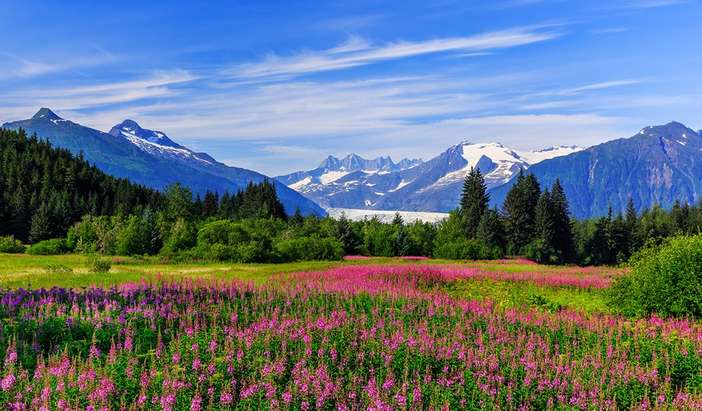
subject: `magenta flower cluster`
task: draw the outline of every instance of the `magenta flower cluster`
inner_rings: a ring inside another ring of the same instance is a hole
[[[450,266],[350,266],[322,272],[281,275],[263,287],[242,283],[187,282],[156,284],[129,284],[113,289],[62,290],[0,290],[0,361],[0,407],[11,410],[136,409],[190,410],[237,409],[353,410],[534,409],[698,409],[702,407],[702,326],[694,322],[654,319],[631,322],[618,317],[562,311],[556,313],[498,308],[487,302],[456,300],[431,285],[484,274]],[[564,284],[550,278],[549,284]],[[518,280],[502,274],[504,280]]]

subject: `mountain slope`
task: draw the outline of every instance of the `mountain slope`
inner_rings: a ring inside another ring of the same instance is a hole
[[[433,211],[448,211],[456,208],[463,181],[471,167],[478,167],[485,176],[488,187],[494,187],[505,183],[518,171],[544,159],[576,152],[578,147],[556,147],[544,150],[524,153],[514,151],[498,143],[475,144],[466,142],[455,145],[430,161],[404,160],[392,167],[393,163],[388,157],[384,168],[380,167],[379,159],[374,160],[376,167],[372,169],[353,168],[348,165],[368,161],[354,155],[347,156],[345,162],[329,156],[317,169],[306,172],[299,172],[277,178],[282,182],[326,207],[335,208],[360,208],[380,210]]]
[[[83,153],[84,158],[111,175],[126,178],[143,185],[161,190],[171,184],[178,182],[201,194],[208,190],[233,193],[242,189],[250,182],[260,182],[268,177],[249,170],[227,166],[202,153],[196,153],[172,141],[163,133],[144,129],[134,122],[128,120],[114,127],[108,134],[61,118],[47,108],[42,108],[31,119],[7,123],[2,126],[8,129],[24,129],[30,134],[34,133],[58,147],[65,148],[76,154]],[[324,211],[318,205],[282,184],[274,182],[280,199],[289,214],[299,208],[303,214],[312,214],[323,215]]]
[[[610,141],[570,155],[540,162],[529,169],[539,180],[543,186],[551,186],[556,179],[560,179],[570,203],[572,215],[579,218],[606,215],[610,204],[615,213],[624,210],[630,196],[638,209],[647,208],[657,204],[668,209],[678,200],[693,203],[702,196],[702,138],[699,133],[677,122],[672,122],[666,125],[646,127],[633,137]],[[495,205],[501,204],[514,179],[506,184],[491,190],[491,199]]]

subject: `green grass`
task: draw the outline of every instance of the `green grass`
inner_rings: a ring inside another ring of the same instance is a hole
[[[75,254],[55,256],[43,256],[20,254],[0,254],[0,287],[13,288],[48,288],[54,286],[77,288],[91,286],[110,286],[122,283],[140,281],[176,280],[185,278],[213,280],[230,280],[235,279],[259,282],[265,282],[273,274],[322,270],[341,265],[364,264],[457,264],[475,267],[485,271],[525,272],[558,270],[558,267],[534,265],[517,262],[465,261],[431,260],[425,261],[409,261],[396,258],[374,258],[366,260],[327,262],[308,262],[277,264],[193,263],[168,264],[158,257],[135,258],[129,257],[103,257],[112,260],[112,268],[108,274],[89,273],[89,257]],[[489,299],[503,307],[521,307],[530,306],[554,311],[560,307],[591,312],[609,312],[603,291],[578,289],[566,287],[545,287],[523,282],[483,280],[464,280],[447,285],[445,290],[455,297],[470,299]],[[52,266],[69,267],[73,273],[55,273],[48,270]]]
[[[166,264],[156,257],[142,258],[116,257],[104,257],[112,260],[112,268],[108,274],[97,274],[88,271],[88,257],[80,255],[36,256],[17,254],[0,254],[0,286],[8,288],[34,288],[58,286],[65,287],[109,286],[124,283],[144,280],[149,281],[180,279],[186,278],[216,280],[227,280],[238,279],[258,282],[265,281],[270,275],[283,272],[323,270],[342,262],[308,262],[281,264],[244,264],[222,263],[196,263]],[[53,273],[48,270],[52,266],[64,266],[72,269],[72,273]]]
[[[551,287],[539,286],[526,282],[499,281],[487,280],[465,280],[455,282],[445,286],[445,290],[452,296],[471,300],[480,300],[489,299],[499,306],[511,308],[533,307],[549,311],[556,311],[561,308],[587,312],[610,312],[604,291],[600,290],[581,289],[572,287]]]

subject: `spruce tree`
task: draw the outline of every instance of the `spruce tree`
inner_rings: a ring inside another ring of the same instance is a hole
[[[640,235],[640,224],[636,209],[634,205],[633,199],[629,197],[626,208],[625,221],[628,239],[627,242],[629,248],[627,251],[627,255],[633,255],[634,250],[638,250],[641,246]]]
[[[521,171],[515,183],[509,191],[505,199],[503,207],[506,225],[508,244],[508,253],[517,254],[521,252],[523,248],[535,238],[535,210],[540,194],[540,188],[538,182],[532,174],[525,176]]]
[[[551,204],[554,223],[554,240],[553,247],[558,250],[563,262],[575,260],[575,250],[572,224],[567,197],[559,179],[556,179],[552,187],[550,197]]]
[[[352,224],[343,212],[337,223],[336,228],[336,238],[343,244],[345,255],[352,255],[357,254],[358,250],[361,245],[361,238],[354,230]]]
[[[219,199],[217,193],[208,190],[206,193],[203,201],[202,212],[203,217],[208,218],[206,217],[211,217],[217,214],[218,210]]]
[[[483,215],[477,228],[476,237],[478,240],[491,247],[498,248],[503,252],[506,246],[506,242],[504,224],[497,210],[492,210],[488,209]]]
[[[528,252],[528,256],[541,263],[555,263],[560,262],[562,258],[555,246],[555,223],[553,205],[550,191],[544,190],[541,194],[537,203],[535,211],[535,236],[531,243],[527,246]]]
[[[476,167],[472,167],[464,180],[462,194],[460,201],[460,212],[464,222],[465,233],[468,238],[475,238],[478,226],[484,213],[488,210],[489,196],[485,182],[480,170]]]
[[[30,241],[34,243],[51,238],[53,233],[51,222],[49,206],[46,202],[43,202],[36,212],[32,215],[29,235]]]
[[[293,216],[290,220],[290,223],[294,226],[301,227],[304,223],[304,216],[303,216],[299,207],[297,207]],[[342,212],[342,218],[345,218],[345,216]]]

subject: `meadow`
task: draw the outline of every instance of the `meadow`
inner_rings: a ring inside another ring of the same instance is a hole
[[[402,259],[352,259],[341,262],[319,262],[271,265],[207,264],[168,264],[156,259],[113,258],[113,269],[107,274],[87,273],[84,257],[74,255],[50,257],[0,255],[0,316],[3,326],[0,336],[0,405],[9,409],[142,409],[189,410],[222,409],[438,409],[699,409],[702,405],[702,326],[695,321],[654,318],[631,320],[611,314],[604,298],[608,286],[625,269],[540,266],[525,260],[455,261]],[[46,268],[60,265],[69,269],[60,274]]]

